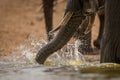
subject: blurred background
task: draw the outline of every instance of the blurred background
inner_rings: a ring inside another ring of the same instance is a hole
[[[5,56],[11,54],[15,49],[17,47],[21,44],[22,44],[26,43],[26,39],[27,41],[31,35],[35,35],[34,38],[46,37],[48,37],[44,35],[46,35],[44,19],[44,15],[42,7],[42,0],[0,0],[0,56]],[[57,4],[54,7],[53,23],[53,27],[56,27],[59,23],[62,18],[63,17],[66,4],[66,0],[56,0]],[[92,31],[92,41],[97,37],[99,21],[97,17]]]

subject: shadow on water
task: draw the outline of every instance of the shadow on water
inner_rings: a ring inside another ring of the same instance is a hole
[[[22,45],[22,47],[17,48],[19,49],[18,52],[21,52],[21,55],[17,56],[13,55],[12,56],[4,57],[0,58],[0,80],[63,80],[61,79],[68,80],[120,80],[120,75],[119,77],[120,71],[120,65],[118,64],[108,63],[100,64],[99,61],[95,62],[96,61],[91,62],[87,62],[82,55],[82,54],[79,53],[76,48],[77,44],[76,46],[76,41],[75,44],[69,44],[64,48],[60,50],[50,57],[49,57],[47,61],[44,65],[40,65],[35,62],[34,59],[37,52],[39,48],[40,48],[46,44],[46,41],[42,40],[36,41],[38,40],[32,40],[29,46],[27,45]]]

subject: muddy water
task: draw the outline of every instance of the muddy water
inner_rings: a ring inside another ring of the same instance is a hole
[[[27,58],[23,58],[23,56],[7,56],[9,57],[4,57],[0,58],[0,80],[63,80],[61,79],[66,80],[120,80],[120,65],[118,64],[108,63],[100,64],[99,61],[88,62],[83,60],[79,61],[73,60],[74,59],[68,60],[64,60],[64,63],[62,59],[59,60],[57,57],[58,62],[57,60],[58,63],[56,63],[53,61],[47,61],[44,65],[40,65],[34,62],[32,62],[28,59]],[[55,60],[54,58],[53,60]],[[53,59],[53,56],[52,57]]]
[[[18,48],[19,49],[18,52],[21,52],[21,55],[13,55],[5,57],[1,57],[0,60],[0,80],[120,80],[120,65],[118,64],[108,63],[104,64],[100,64],[99,61],[94,61],[90,62],[86,61],[83,55],[79,53],[75,47],[78,45],[74,44],[69,44],[64,48],[62,49],[55,53],[50,57],[49,57],[47,61],[44,65],[40,65],[35,62],[34,60],[36,53],[42,46],[46,44],[46,42],[44,41],[40,42],[42,41],[33,41],[32,40],[31,45],[23,45]],[[64,49],[66,50],[67,48],[67,52],[65,51],[64,50]]]
[[[16,64],[17,63],[2,63],[1,61],[0,66],[0,80],[120,80],[120,65],[116,64],[109,63],[105,64],[93,63],[88,63],[77,66],[73,65],[75,66],[69,65],[70,66],[66,65],[68,66],[63,65],[51,66],[46,66],[35,64],[22,63],[22,61],[20,64],[20,62]]]

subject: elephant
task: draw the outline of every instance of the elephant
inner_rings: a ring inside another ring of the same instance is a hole
[[[79,52],[81,52],[83,54],[88,54],[93,52],[93,50],[91,46],[91,32],[87,33],[89,34],[84,34],[85,29],[87,28],[88,20],[86,20],[86,21],[82,26],[81,24],[82,28],[80,29],[78,29],[74,37],[76,39],[80,39],[82,44],[78,47],[81,47],[79,48]],[[54,32],[60,28],[61,27],[58,27],[55,29],[54,30],[52,26],[53,22],[53,18],[52,20],[53,12],[53,2],[54,4],[55,0],[43,0],[42,3],[43,1],[44,14],[46,27],[46,31],[48,40],[49,42],[54,36],[53,35],[49,35],[49,33]],[[103,25],[102,27],[104,21],[103,16],[99,15],[101,24],[100,25],[100,30],[98,38],[94,41],[94,46],[99,49],[100,49],[100,43],[102,35],[103,31],[102,33],[103,29]],[[98,0],[98,2],[99,6],[103,5],[104,0]]]
[[[88,23],[88,19],[84,24],[80,25],[83,27],[81,29],[77,29],[79,30],[75,33],[78,35],[75,35],[75,38],[79,38],[80,39],[82,43],[79,47],[80,47],[79,50],[79,52],[83,53],[86,52],[84,53],[89,52],[95,53],[94,52],[92,48],[91,50],[91,32],[90,32],[87,34],[84,33],[85,29],[86,30]],[[97,38],[94,42],[94,46],[98,49],[100,50],[100,45],[101,41],[104,28],[104,6],[105,0],[98,0],[98,9],[97,13],[100,21],[99,33]],[[82,52],[83,51],[85,52]]]
[[[71,38],[74,34],[75,32],[79,27],[79,25],[83,22],[87,15],[88,16],[93,15],[95,14],[97,10],[96,6],[97,6],[96,0],[68,0],[67,2],[67,6],[65,11],[65,15],[62,23],[60,24],[61,28],[57,35],[46,45],[40,50],[36,56],[36,60],[39,64],[43,64],[47,58],[49,56],[54,52],[62,48]],[[68,20],[66,19],[69,18]]]
[[[101,42],[101,47],[100,62],[103,63],[120,63],[120,36],[119,38],[120,32],[120,26],[119,28],[120,24],[120,0],[114,0],[116,1],[110,0],[105,0],[105,20],[103,34]],[[43,64],[49,55],[50,55],[54,52],[61,48],[61,47],[67,43],[74,33],[78,27],[78,25],[83,21],[81,20],[85,19],[85,16],[80,12],[82,11],[78,12],[80,9],[81,11],[81,7],[80,7],[76,5],[74,5],[78,7],[77,8],[74,12],[74,13],[65,27],[62,27],[61,29],[55,38],[45,46],[39,51],[36,57],[36,61],[40,64]],[[53,44],[55,45],[52,45]]]
[[[105,0],[105,21],[103,35],[101,42],[101,53],[100,62],[103,63],[120,63],[120,0],[113,0],[115,1],[111,0]]]
[[[84,22],[84,23],[81,24],[81,25],[74,34],[73,36],[75,39],[76,40],[80,40],[81,44],[79,44],[78,49],[79,52],[83,54],[90,54],[94,51],[93,50],[91,43],[92,36],[91,31],[89,33],[85,34],[85,31],[88,26],[89,20],[87,17]]]
[[[53,18],[52,20],[53,16],[53,7],[54,5],[53,4],[55,0],[42,0],[43,4],[44,13],[45,21],[46,30],[48,41],[51,39],[53,38],[51,37],[54,37],[49,35],[49,31],[51,31],[53,27],[52,28],[53,24]]]
[[[87,18],[83,24],[81,26],[76,32],[73,37],[76,39],[80,39],[81,43],[81,45],[80,43],[78,50],[79,48],[79,52],[81,52],[83,54],[91,54],[92,52],[92,55],[94,51],[92,47],[91,46],[91,32],[88,28],[89,31],[87,31],[86,28],[87,28],[89,24],[88,25],[89,21],[88,19],[90,18]],[[102,36],[103,30],[104,26],[103,28],[104,22],[104,0],[97,0],[99,1],[96,0],[98,4],[99,10],[98,9],[98,14],[100,21],[100,23],[99,34],[97,38],[94,42],[94,46],[98,49],[100,49],[100,44]],[[60,26],[57,27],[49,32],[49,34],[53,35],[53,33],[60,29]],[[83,33],[85,32],[86,29],[87,32],[87,34]]]

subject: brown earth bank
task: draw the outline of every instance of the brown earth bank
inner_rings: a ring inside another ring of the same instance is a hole
[[[0,56],[5,56],[11,54],[15,48],[19,46],[20,44],[24,44],[27,39],[28,41],[29,36],[34,33],[35,34],[35,38],[38,38],[45,35],[46,34],[45,29],[44,18],[43,13],[41,7],[41,0],[0,0]],[[54,14],[54,25],[52,26],[56,26],[59,23],[63,16],[66,3],[64,2],[65,3],[58,4],[56,5],[54,9],[55,9]],[[93,37],[92,41],[96,38],[98,31],[98,24],[99,26],[98,17],[95,22],[95,24],[93,28]],[[58,0],[58,2],[64,1],[62,0]]]

